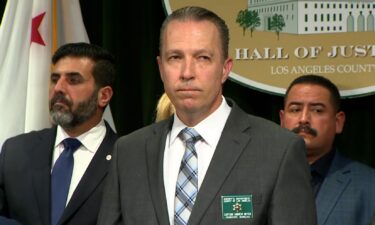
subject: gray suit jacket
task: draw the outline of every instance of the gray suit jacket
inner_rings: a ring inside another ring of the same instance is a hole
[[[375,210],[375,170],[367,166],[349,159],[345,157],[337,151],[327,175],[323,182],[316,199],[317,212],[319,225],[369,225]]]
[[[233,102],[229,101],[232,106],[232,111],[227,121],[207,172],[197,196],[188,225],[247,224],[255,225],[266,224],[289,225],[316,225],[316,216],[310,181],[310,177],[303,140],[295,135],[273,123],[247,114],[237,107]],[[163,157],[167,135],[173,123],[173,118],[166,120],[141,129],[119,139],[115,146],[112,166],[103,198],[102,206],[98,221],[98,225],[165,225],[169,224],[163,177]],[[225,202],[221,199],[228,196],[252,196],[252,206],[250,210],[253,214],[250,218],[242,219],[238,218],[224,219],[222,210]]]
[[[50,180],[52,153],[56,134],[56,127],[52,128],[20,135],[9,139],[3,145],[0,157],[0,216],[10,218],[17,221],[23,225],[50,225]],[[108,172],[109,162],[105,157],[112,152],[117,136],[106,123],[107,128],[107,132],[103,141],[72,196],[61,218],[59,225],[95,225],[100,206],[105,178]],[[5,221],[5,218],[1,218],[0,221]]]

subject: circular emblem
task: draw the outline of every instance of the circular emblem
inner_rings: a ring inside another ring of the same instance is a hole
[[[325,2],[313,0],[309,1],[273,1],[269,0],[261,1],[256,0],[236,1],[212,0],[164,0],[164,8],[168,14],[178,8],[191,5],[204,7],[213,11],[225,20],[230,30],[229,55],[234,59],[234,66],[231,73],[230,78],[248,87],[278,95],[283,95],[291,81],[299,76],[307,74],[316,74],[324,76],[331,80],[339,87],[342,97],[357,97],[375,92],[375,25],[374,21],[375,1],[354,2],[350,1],[329,1]]]

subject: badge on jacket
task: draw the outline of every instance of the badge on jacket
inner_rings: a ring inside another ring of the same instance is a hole
[[[249,195],[237,195],[221,196],[222,216],[223,220],[232,219],[249,219],[253,218],[253,211],[252,196],[251,194]]]

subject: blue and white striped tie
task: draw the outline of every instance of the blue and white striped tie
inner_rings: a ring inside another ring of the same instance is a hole
[[[198,159],[194,144],[202,137],[192,128],[187,127],[180,132],[179,137],[185,142],[186,146],[185,152],[183,158],[181,162],[180,170],[178,176],[176,188],[175,201],[175,215],[174,217],[175,225],[186,225],[188,221],[196,198],[198,191]]]

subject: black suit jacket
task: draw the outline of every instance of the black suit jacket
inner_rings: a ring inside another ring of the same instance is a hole
[[[56,127],[20,135],[9,139],[3,145],[0,157],[0,216],[13,219],[24,225],[50,225],[50,185],[51,163],[56,133]],[[59,223],[61,225],[95,225],[97,221],[97,217],[100,206],[102,196],[102,192],[110,161],[106,159],[106,155],[111,155],[114,143],[118,137],[106,123],[107,131],[104,139],[89,165],[85,173],[81,179],[66,208]]]
[[[310,176],[303,139],[294,134],[269,121],[246,114],[232,102],[228,101],[232,106],[232,110],[222,133],[211,162],[197,196],[188,225],[248,224],[253,225],[316,225],[316,215],[310,181]],[[102,207],[99,216],[98,225],[169,225],[163,174],[163,161],[166,137],[173,123],[173,118],[164,121],[148,126],[118,140],[115,145],[114,152],[114,157],[103,197]],[[252,196],[252,218],[240,219],[223,219],[223,196]]]

